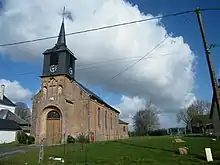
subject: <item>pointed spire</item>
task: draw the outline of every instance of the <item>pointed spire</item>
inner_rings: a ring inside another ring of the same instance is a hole
[[[64,20],[63,19],[61,26],[58,38],[56,45],[59,46],[63,45],[66,46],[65,30],[64,24]]]
[[[57,44],[55,45],[59,46],[64,45],[62,46],[66,46],[65,30],[64,23],[64,18],[66,13],[65,12],[65,7],[64,7],[62,15],[62,22],[59,34],[57,42]]]

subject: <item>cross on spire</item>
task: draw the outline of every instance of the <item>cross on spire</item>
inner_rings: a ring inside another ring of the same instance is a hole
[[[65,6],[64,6],[62,14],[62,22],[59,34],[57,42],[57,44],[55,45],[59,46],[64,45],[62,46],[66,46],[65,30],[64,24],[64,20],[65,16],[67,13],[65,9]]]
[[[65,8],[65,6],[64,6],[62,14],[62,19],[64,23],[65,14],[66,15],[67,14]]]

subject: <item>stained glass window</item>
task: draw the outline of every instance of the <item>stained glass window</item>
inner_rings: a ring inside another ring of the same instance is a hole
[[[56,111],[51,111],[47,114],[47,118],[50,119],[59,119],[60,118],[60,114]]]

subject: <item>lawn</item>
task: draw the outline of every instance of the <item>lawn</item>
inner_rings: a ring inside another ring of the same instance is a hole
[[[16,142],[14,142],[10,143],[0,144],[0,151],[5,149],[16,148],[14,147],[25,146],[22,144],[20,144]]]
[[[185,143],[172,143],[173,138],[169,137],[140,137],[138,138],[131,138],[127,140],[122,140],[114,142],[100,142],[92,144],[86,144],[83,150],[81,144],[74,144],[63,146],[57,146],[45,148],[45,155],[43,165],[51,165],[57,163],[50,163],[47,159],[51,156],[57,156],[64,157],[65,161],[65,165],[69,164],[70,165],[84,165],[82,164],[93,165],[133,165],[137,164],[146,165],[198,165],[207,164],[204,151],[204,147],[211,147],[214,158],[214,162],[210,164],[220,164],[220,141],[213,141],[209,138],[199,137],[183,137],[182,139],[186,141]],[[23,165],[26,163],[29,165],[36,165],[38,160],[38,151],[32,151],[21,155],[17,155],[9,158],[0,159],[0,165]],[[184,145],[188,147],[190,151],[189,155],[180,155],[175,152],[177,148]]]

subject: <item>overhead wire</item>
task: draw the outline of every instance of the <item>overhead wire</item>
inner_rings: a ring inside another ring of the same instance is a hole
[[[133,61],[137,59],[138,57],[142,57],[140,56],[135,56],[137,57],[133,56],[135,57],[120,58],[109,60],[102,61],[91,63],[80,65],[76,68],[76,71],[81,71],[94,69],[103,67],[104,65],[106,68],[106,64],[117,62],[129,61]],[[170,53],[166,53],[158,55],[145,57],[144,59],[149,60],[147,59],[152,59],[160,57],[167,56],[175,55],[178,52],[174,52]],[[26,75],[35,74],[39,72],[39,70],[35,70],[37,71],[34,71],[22,73],[12,74],[15,75]],[[90,66],[91,67],[86,67],[86,66]]]
[[[104,80],[109,82],[114,79],[120,75],[125,72],[132,67],[141,61],[147,56],[155,50],[163,43],[168,39],[169,35],[167,35],[162,41],[155,46],[145,55],[138,60],[127,67],[115,75],[109,79],[106,80]]]
[[[156,19],[159,19],[174,16],[182,15],[188,13],[195,13],[196,10],[206,11],[209,10],[220,10],[220,8],[208,8],[204,9],[188,10],[187,11],[170,14],[165,15],[161,16],[158,16],[150,18],[133,21],[122,23],[106,26],[84,30],[79,31],[66,34],[66,36],[70,35],[74,35],[84,33],[101,30],[111,28],[117,27],[119,26],[123,26],[131,24],[139,23]],[[59,37],[57,36],[50,36],[52,37],[38,38],[40,39],[29,40],[17,42],[5,44],[0,44],[0,47],[8,46],[12,45],[16,45],[21,44],[33,42],[50,39]],[[122,72],[124,72],[128,70],[131,67],[140,61],[144,59],[147,55],[145,55],[145,56],[127,68]],[[84,70],[89,69],[98,68],[98,66],[92,66],[94,67],[86,68],[76,68],[76,70]],[[27,73],[22,73],[17,75],[20,75],[32,74],[34,72],[29,72]],[[112,78],[110,79],[113,79],[122,73],[120,72]],[[118,59],[116,59],[112,61],[116,61]]]
[[[169,36],[168,34],[165,38],[154,47],[145,55],[138,60],[127,67],[121,71],[117,73],[117,74],[110,78],[105,80],[104,82],[108,82],[107,83],[111,82],[111,80],[115,79],[117,77],[122,74],[135,65],[141,61],[146,57],[149,55],[160,46],[169,38]],[[185,24],[188,20],[188,19],[187,17],[184,22]]]
[[[91,32],[96,31],[112,28],[134,24],[148,21],[158,19],[170,17],[175,16],[182,15],[187,13],[191,13],[195,11],[193,10],[189,10],[187,11],[175,13],[159,16],[157,16],[149,18],[143,19],[127,22],[121,23],[105,26],[83,30],[78,31],[69,33],[66,34],[66,36],[74,35],[79,34]],[[15,45],[28,43],[40,41],[45,40],[56,38],[58,38],[58,35],[54,36],[53,36],[41,38],[30,40],[21,41],[9,43],[4,44],[0,44],[0,47],[3,47]]]
[[[184,11],[182,12],[173,13],[165,15],[152,17],[150,18],[143,19],[131,21],[129,22],[120,23],[106,26],[104,26],[96,28],[87,29],[74,32],[68,33],[67,32],[66,36],[79,34],[91,32],[96,31],[112,28],[118,27],[120,26],[124,26],[132,24],[140,23],[152,20],[165,18],[170,17],[182,15],[189,13],[196,12],[197,10],[204,11],[219,11],[220,9],[220,8],[206,8],[202,9],[198,8],[197,9]],[[56,38],[58,38],[58,35],[54,36],[46,37],[36,39],[21,41],[9,43],[4,44],[0,44],[0,47],[12,46],[13,45],[23,44],[27,43],[40,41],[45,40]]]

